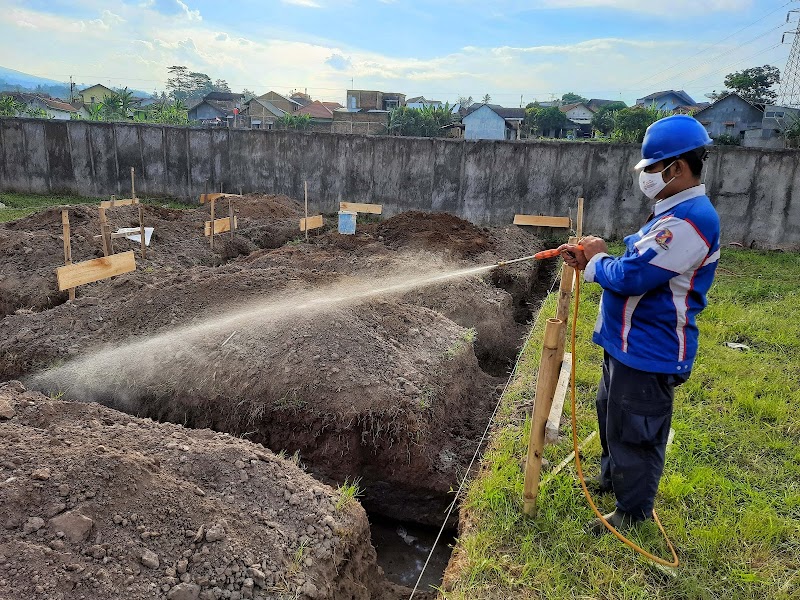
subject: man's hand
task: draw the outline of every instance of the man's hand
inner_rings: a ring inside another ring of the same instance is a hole
[[[598,237],[592,236],[588,236],[581,239],[578,243],[584,248],[584,252],[587,262],[595,255],[599,253],[607,253],[608,249],[605,241]]]
[[[577,245],[563,244],[558,248],[565,263],[574,269],[581,270],[585,269],[585,268],[588,263],[588,259],[585,257],[584,250],[580,249]]]
[[[589,261],[594,256],[599,253],[607,253],[607,245],[603,239],[593,236],[588,236],[580,239],[579,244],[583,249],[580,249],[578,245],[564,244],[558,248],[566,264],[578,270],[584,270]]]

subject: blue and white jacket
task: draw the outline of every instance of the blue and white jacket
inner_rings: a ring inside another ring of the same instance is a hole
[[[625,238],[626,253],[618,259],[604,253],[593,256],[584,272],[585,281],[599,283],[603,289],[599,315],[592,340],[604,348],[609,354],[627,366],[647,372],[688,374],[691,370],[698,346],[698,330],[694,319],[707,305],[706,295],[713,281],[720,254],[719,247],[720,227],[718,214],[705,193],[705,185],[699,185],[657,202],[654,209],[654,216],[636,233]]]

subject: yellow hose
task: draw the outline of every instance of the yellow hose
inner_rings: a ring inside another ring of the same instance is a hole
[[[581,465],[577,432],[576,405],[576,335],[581,283],[581,270],[575,269],[575,300],[571,331],[571,350],[573,358],[571,368],[571,413],[572,433],[576,468],[583,492],[591,508],[595,514],[609,531],[622,542],[640,554],[658,564],[670,567],[677,567],[679,562],[676,552],[659,519],[654,508],[652,512],[652,516],[663,536],[672,555],[672,561],[667,561],[648,552],[624,536],[606,520],[593,501],[586,485]]]

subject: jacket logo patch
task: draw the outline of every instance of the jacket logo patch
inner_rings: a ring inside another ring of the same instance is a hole
[[[673,239],[673,234],[667,227],[657,233],[655,237],[655,241],[659,246],[665,250],[667,250],[669,246]]]

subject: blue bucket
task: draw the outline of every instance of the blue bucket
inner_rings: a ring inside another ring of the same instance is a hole
[[[341,234],[350,235],[354,235],[356,230],[356,223],[357,213],[350,211],[339,211],[338,216],[338,232]]]

